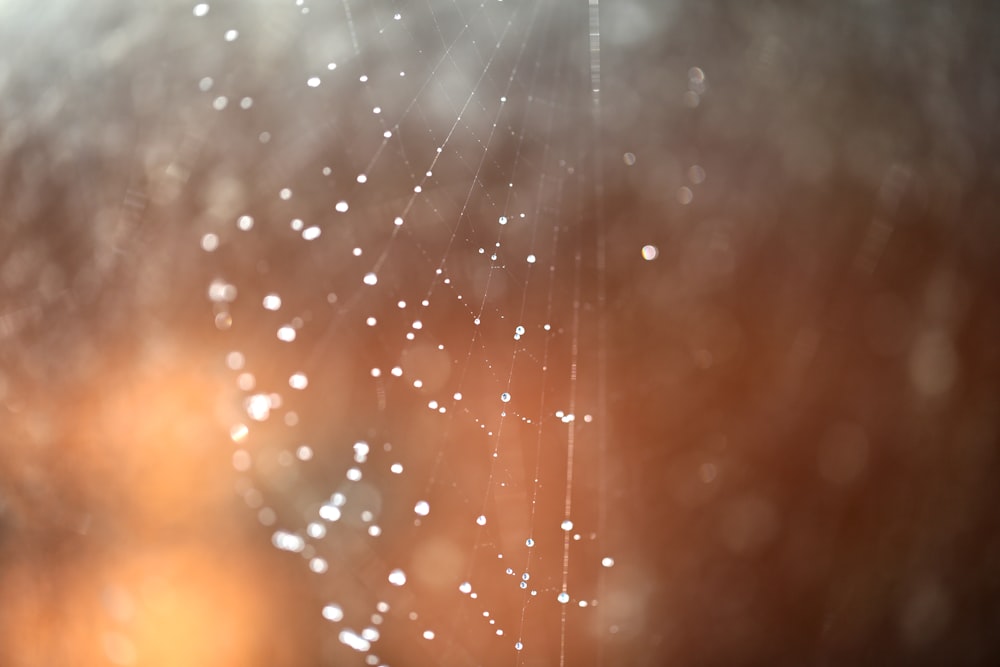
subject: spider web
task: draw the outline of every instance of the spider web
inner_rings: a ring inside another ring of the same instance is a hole
[[[298,555],[315,576],[315,613],[328,620],[333,664],[586,664],[602,661],[601,585],[615,558],[605,532],[603,414],[602,257],[594,124],[599,92],[599,32],[596,3],[555,2],[308,3],[301,1],[241,8],[195,5],[191,21],[204,39],[221,41],[222,55],[196,80],[212,130],[200,147],[238,165],[213,190],[241,203],[200,220],[200,242],[216,272],[208,288],[223,361],[233,373],[229,427],[237,489],[279,549]]]

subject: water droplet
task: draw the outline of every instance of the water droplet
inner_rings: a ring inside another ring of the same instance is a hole
[[[339,605],[333,604],[328,604],[323,608],[322,613],[324,618],[333,622],[340,622],[344,617],[343,610]]]
[[[519,325],[515,329],[515,334],[519,336],[521,336],[525,334],[525,329],[524,327]]]
[[[610,557],[604,557],[601,562],[604,567],[612,567],[614,564],[614,559]]]
[[[630,152],[626,152],[623,157],[624,163],[628,166],[633,166],[636,161],[636,156]]]
[[[396,586],[403,586],[406,582],[406,576],[402,569],[396,568],[389,573],[388,578],[388,582]]]
[[[509,402],[511,399],[511,394],[507,392],[503,392],[500,396],[500,400],[505,403]]]
[[[429,502],[422,500],[417,502],[414,508],[415,513],[421,516],[428,516],[430,509]]]
[[[277,334],[278,339],[284,342],[293,342],[296,338],[296,333],[295,329],[290,326],[286,325],[279,328]]]
[[[319,86],[321,82],[320,78],[315,76],[309,78],[306,83],[310,87],[315,88]]]
[[[298,372],[289,377],[289,384],[291,388],[298,390],[304,390],[308,385],[308,378],[304,373]]]
[[[471,584],[468,582],[463,582],[459,587],[460,592],[467,594],[471,592],[472,588]]]
[[[486,525],[487,522],[487,518],[483,515],[479,515],[476,520],[476,523],[481,526]]]
[[[535,543],[533,539],[532,538],[528,538],[525,543],[527,547],[533,547]]]
[[[371,271],[364,276],[363,281],[365,285],[373,286],[377,284],[378,278],[376,274]]]
[[[500,225],[506,225],[509,219],[505,216],[500,216],[498,221]]]
[[[523,649],[523,645],[522,642],[519,641],[514,644],[515,649],[519,651]]]
[[[573,522],[569,520],[565,520],[561,523],[561,527],[563,531],[568,531],[572,530],[573,526]]]
[[[264,421],[268,419],[271,406],[271,402],[269,396],[262,394],[257,394],[248,398],[245,405],[248,416],[257,421]]]
[[[323,519],[330,522],[336,522],[341,518],[342,514],[341,510],[334,505],[324,504],[319,511],[319,516]]]
[[[199,3],[194,6],[193,11],[193,15],[196,17],[203,17],[208,14],[210,10],[210,6],[206,3]]]
[[[569,602],[570,596],[565,592],[561,592],[557,597],[558,603],[565,604]]]
[[[641,255],[645,260],[650,261],[654,259],[658,256],[658,247],[651,245],[645,245],[641,250]]]

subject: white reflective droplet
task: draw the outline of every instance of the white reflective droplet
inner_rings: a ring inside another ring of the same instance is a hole
[[[339,521],[342,515],[341,511],[337,506],[326,504],[319,509],[319,516],[325,520],[331,522]]]
[[[403,570],[398,568],[391,571],[388,576],[388,582],[396,586],[403,586],[406,582],[406,576]]]
[[[257,394],[248,398],[245,405],[248,416],[257,421],[265,421],[269,416],[271,405],[270,397],[264,394]]]
[[[557,597],[558,603],[565,604],[569,602],[570,596],[565,592],[561,592]]]
[[[507,392],[503,392],[500,396],[500,400],[505,403],[509,402],[511,399],[511,394]]]
[[[338,201],[335,206],[335,211],[343,213],[349,211],[349,204],[345,201]]]
[[[308,378],[304,373],[298,372],[289,377],[289,384],[291,388],[298,390],[304,390],[308,385]]]
[[[364,276],[363,281],[365,285],[373,286],[377,284],[378,278],[376,274],[371,271]]]
[[[569,520],[565,520],[561,523],[561,527],[563,531],[568,531],[572,530],[573,526],[573,522]]]
[[[645,260],[650,261],[654,259],[658,256],[659,252],[657,247],[652,245],[644,245],[641,250],[641,255]]]
[[[328,620],[334,622],[340,622],[344,617],[343,610],[339,605],[333,604],[328,604],[323,608],[322,613],[323,617]]]
[[[610,557],[604,557],[601,562],[604,567],[612,567],[614,564],[614,559]]]
[[[281,306],[281,298],[276,294],[268,294],[263,299],[262,304],[265,309],[272,311],[277,311]]]
[[[487,521],[487,519],[485,515],[479,515],[476,520],[476,523],[481,526],[486,525]]]
[[[471,592],[472,588],[471,584],[468,582],[463,582],[459,587],[460,592],[467,594]]]
[[[415,513],[421,516],[428,516],[430,509],[429,502],[422,500],[417,502],[414,508]]]

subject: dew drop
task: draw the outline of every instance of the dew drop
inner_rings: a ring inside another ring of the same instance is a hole
[[[476,520],[476,523],[481,526],[486,525],[487,522],[487,518],[483,515],[479,515]]]
[[[500,396],[500,400],[505,403],[508,403],[511,399],[511,394],[508,392],[503,392]]]
[[[423,516],[428,516],[430,509],[429,502],[422,500],[417,502],[414,508],[414,512],[418,515]]]
[[[333,604],[328,604],[323,608],[322,613],[323,617],[328,620],[334,622],[339,622],[345,617],[342,609],[339,605]]]
[[[389,573],[388,578],[389,583],[396,586],[403,586],[406,582],[406,576],[403,570],[396,568]]]
[[[565,604],[569,602],[570,596],[565,592],[561,592],[557,597],[558,603]]]

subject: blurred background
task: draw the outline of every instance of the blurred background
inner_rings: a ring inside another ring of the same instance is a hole
[[[1000,240],[996,118],[1000,116],[998,10],[991,2],[777,1],[340,2],[0,1],[0,665],[995,665],[1000,657],[1000,460]]]

